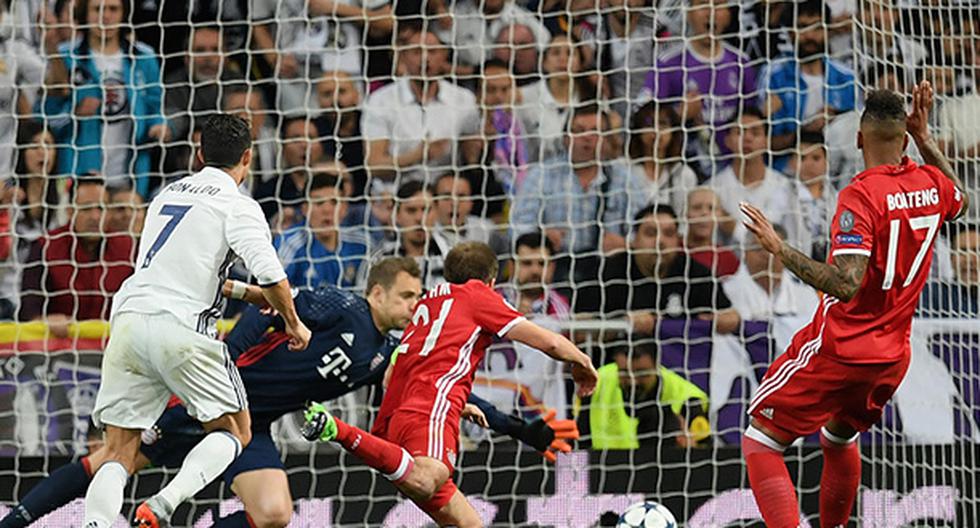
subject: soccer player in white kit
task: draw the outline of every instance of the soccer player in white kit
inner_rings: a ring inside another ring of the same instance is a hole
[[[258,204],[238,188],[248,174],[252,155],[249,125],[238,117],[220,114],[210,118],[203,128],[199,156],[206,168],[196,174],[167,185],[152,202],[147,213],[134,274],[126,280],[114,298],[110,337],[102,363],[102,381],[92,418],[97,426],[105,426],[105,447],[111,454],[95,473],[85,498],[85,528],[108,528],[121,512],[125,482],[133,471],[143,430],[152,426],[165,409],[171,394],[176,395],[209,433],[188,455],[174,480],[137,509],[134,526],[153,528],[166,527],[175,508],[221,474],[250,440],[250,419],[244,390],[236,368],[223,343],[216,339],[215,322],[221,313],[222,289],[228,268],[237,254],[260,283],[265,300],[284,317],[291,350],[305,350],[311,334],[297,316],[284,270],[271,243],[271,233]],[[231,296],[241,298],[246,287],[238,282]]]

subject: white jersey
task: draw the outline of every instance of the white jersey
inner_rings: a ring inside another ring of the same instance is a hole
[[[221,291],[229,265],[239,256],[261,285],[271,285],[287,278],[271,242],[271,234],[260,207],[252,198],[241,193],[230,175],[217,168],[205,168],[201,172],[167,185],[155,198],[148,208],[134,274],[126,280],[114,298],[113,315],[126,312],[143,314],[168,313],[177,317],[182,324],[196,331],[213,337],[216,333],[214,324],[220,315],[223,302]]]

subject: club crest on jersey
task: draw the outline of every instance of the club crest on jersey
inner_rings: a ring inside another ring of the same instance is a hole
[[[858,245],[862,244],[863,240],[863,236],[855,234],[838,234],[835,238],[835,243],[842,245]]]
[[[854,227],[855,221],[853,213],[848,210],[844,210],[841,214],[839,218],[839,226],[842,232],[850,232]]]

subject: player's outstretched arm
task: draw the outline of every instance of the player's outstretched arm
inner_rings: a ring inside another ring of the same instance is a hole
[[[538,350],[555,359],[572,365],[572,376],[578,387],[579,396],[586,396],[592,393],[596,385],[598,376],[590,357],[576,347],[571,341],[559,334],[546,329],[525,319],[510,329],[504,337],[520,342]]]
[[[248,284],[241,281],[233,280],[225,280],[222,289],[222,295],[227,298],[243,300],[248,303],[261,307],[269,306],[261,288],[255,285]]]
[[[529,421],[516,416],[504,414],[490,403],[471,393],[468,399],[468,403],[475,405],[484,413],[490,429],[497,433],[508,436],[532,447],[548,460],[555,463],[557,452],[571,452],[571,447],[567,441],[576,439],[580,436],[575,420],[555,420],[556,411],[552,409],[537,419]]]
[[[750,220],[744,224],[748,230],[754,234],[764,248],[782,261],[784,265],[806,283],[819,290],[846,302],[851,300],[858,292],[868,265],[869,258],[864,255],[838,255],[833,258],[833,265],[816,261],[786,243],[775,231],[772,225],[760,210],[748,203],[742,203],[741,210]]]
[[[311,332],[300,319],[296,310],[288,280],[284,279],[276,283],[262,288],[262,293],[269,305],[281,315],[285,323],[285,331],[290,337],[289,350],[304,350],[307,346],[311,336]]]
[[[923,81],[913,88],[913,95],[912,110],[908,115],[906,121],[907,131],[915,142],[926,164],[937,167],[945,176],[951,180],[960,192],[963,202],[958,216],[962,216],[966,212],[969,205],[969,196],[963,183],[931,134],[928,125],[929,114],[932,108],[934,99],[933,89],[928,81]]]

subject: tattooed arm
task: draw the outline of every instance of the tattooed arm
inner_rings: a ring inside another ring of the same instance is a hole
[[[822,263],[812,259],[782,240],[764,214],[757,208],[744,202],[740,207],[750,221],[744,223],[747,229],[755,235],[762,247],[782,261],[784,265],[805,282],[817,289],[846,302],[851,300],[856,294],[863,280],[868,264],[869,258],[863,255],[851,254],[835,256],[832,264]]]
[[[812,259],[785,242],[781,242],[777,255],[788,269],[805,282],[817,289],[846,302],[851,300],[856,294],[863,280],[869,260],[867,256],[854,254],[840,255],[833,257],[833,264],[822,263]]]

